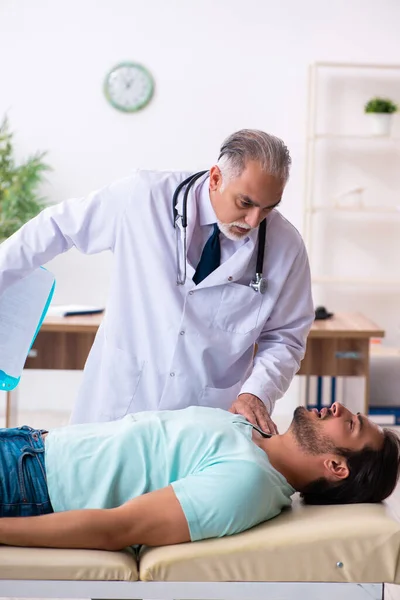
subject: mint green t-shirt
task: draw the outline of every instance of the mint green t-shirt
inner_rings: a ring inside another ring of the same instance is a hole
[[[252,427],[243,417],[218,409],[202,407],[190,407],[182,410],[138,413],[129,415],[118,421],[102,423],[76,425],[52,430],[45,439],[45,457],[49,496],[55,512],[75,509],[116,507],[137,496],[172,485],[187,520],[192,541],[238,533],[275,516],[291,502],[290,497],[295,491],[281,474],[271,466],[267,454],[252,441]]]

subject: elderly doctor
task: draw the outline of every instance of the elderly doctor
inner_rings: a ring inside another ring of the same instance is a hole
[[[285,393],[303,358],[307,335],[314,317],[307,254],[299,232],[277,211],[289,174],[290,156],[282,140],[257,130],[243,130],[229,136],[222,145],[218,162],[197,178],[193,178],[175,195],[177,188],[191,173],[140,171],[84,198],[71,199],[45,209],[0,246],[0,292],[32,270],[73,247],[88,255],[110,249],[115,256],[106,313],[86,363],[82,383],[71,419],[75,423],[119,419],[128,413],[146,410],[179,409],[192,405],[217,407],[241,414],[267,432],[278,432],[271,418],[275,402]],[[266,222],[265,250],[262,240],[262,224]],[[254,358],[255,343],[259,349]]]

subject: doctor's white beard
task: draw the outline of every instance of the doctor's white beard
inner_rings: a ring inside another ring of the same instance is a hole
[[[239,241],[248,235],[252,228],[248,225],[241,222],[233,222],[228,224],[222,223],[218,221],[218,226],[220,230],[226,237],[232,241]],[[231,229],[234,225],[235,226],[246,229],[248,231],[243,234],[234,233]]]

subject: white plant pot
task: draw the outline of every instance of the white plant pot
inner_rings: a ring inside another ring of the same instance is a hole
[[[370,123],[370,130],[372,135],[379,136],[388,136],[390,135],[392,119],[392,114],[388,113],[367,113]]]

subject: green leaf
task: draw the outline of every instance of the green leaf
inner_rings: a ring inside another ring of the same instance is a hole
[[[365,106],[365,113],[392,113],[397,112],[398,106],[389,99],[379,97],[375,97],[370,100]]]
[[[48,164],[44,162],[45,152],[39,152],[29,157],[23,162],[17,165],[14,157],[13,134],[10,130],[7,115],[0,124],[0,241],[4,240],[18,230],[22,225],[35,216],[45,207],[45,199],[38,195],[38,190],[44,179],[44,174],[51,169]]]

